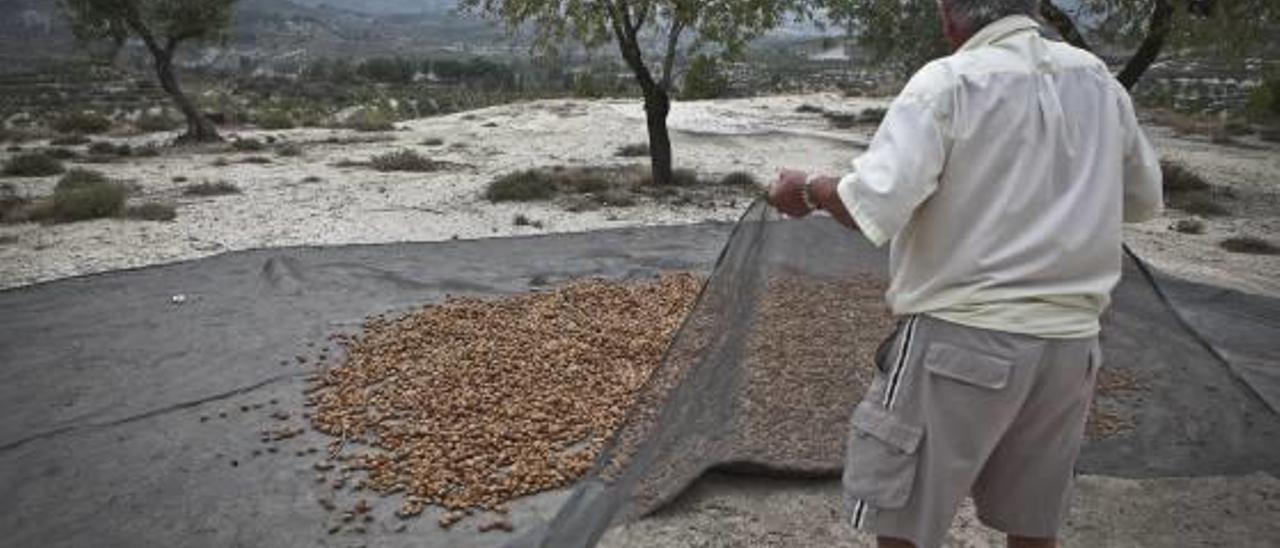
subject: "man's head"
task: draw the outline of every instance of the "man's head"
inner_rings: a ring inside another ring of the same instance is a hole
[[[1040,0],[938,0],[944,33],[953,49],[958,49],[971,37],[988,24],[1009,15],[1025,15],[1033,17],[1038,13]]]

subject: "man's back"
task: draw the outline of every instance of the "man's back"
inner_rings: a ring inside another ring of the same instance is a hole
[[[1097,333],[1099,317],[1120,274],[1121,220],[1151,216],[1160,202],[1158,162],[1137,126],[1128,96],[1096,56],[1040,37],[1031,18],[1012,17],[987,26],[954,55],[933,62],[916,74],[895,102],[868,152],[853,163],[857,170],[840,185],[841,196],[854,207],[853,216],[876,244],[892,237],[890,305],[898,315],[925,313],[963,325],[1056,338],[1088,337]]]

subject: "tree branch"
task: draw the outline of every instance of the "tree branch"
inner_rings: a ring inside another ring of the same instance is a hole
[[[1093,51],[1069,15],[1056,6],[1051,0],[1042,0],[1040,4],[1040,14],[1046,21],[1052,25],[1067,43],[1084,50]]]
[[[1143,74],[1157,58],[1163,47],[1171,27],[1171,21],[1174,10],[1172,4],[1167,0],[1155,0],[1155,5],[1149,20],[1147,34],[1138,49],[1130,59],[1117,77],[1118,81],[1127,89],[1132,89]]]
[[[671,26],[668,32],[667,43],[662,68],[661,84],[664,90],[671,90],[674,71],[674,65],[678,50],[678,45],[680,37],[685,25],[682,21],[673,18]]]

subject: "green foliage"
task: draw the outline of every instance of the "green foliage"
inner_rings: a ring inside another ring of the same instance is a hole
[[[255,138],[243,138],[239,139],[236,139],[231,142],[231,149],[242,152],[257,152],[265,150],[268,147],[263,142]]]
[[[131,156],[133,151],[131,146],[126,143],[115,144],[107,141],[95,141],[88,146],[87,150],[91,155],[100,156]]]
[[[1205,223],[1199,219],[1193,218],[1187,219],[1180,219],[1172,227],[1176,232],[1196,235],[1203,234],[1206,228]]]
[[[150,133],[170,131],[181,127],[181,122],[170,117],[164,114],[147,114],[140,117],[134,125],[140,131],[146,133]]]
[[[743,172],[733,172],[723,177],[719,182],[721,186],[728,186],[750,188],[754,188],[760,186],[756,178],[749,173]]]
[[[1179,162],[1171,160],[1161,160],[1160,165],[1163,177],[1163,184],[1164,192],[1168,195],[1186,192],[1199,191],[1206,191],[1211,188],[1210,184],[1199,174],[1189,169]]]
[[[92,112],[82,112],[64,114],[51,122],[51,127],[60,133],[81,135],[102,133],[108,131],[112,125],[112,121],[105,116]]]
[[[491,202],[516,201],[531,201],[548,200],[555,196],[557,190],[555,180],[543,172],[538,170],[527,170],[505,175],[489,184],[483,196]]]
[[[363,132],[382,132],[395,130],[394,121],[394,117],[385,110],[373,108],[363,108],[351,115],[344,124],[347,128]]]
[[[127,191],[124,185],[109,181],[98,181],[55,190],[49,212],[49,220],[56,222],[71,222],[117,216],[123,212]]]
[[[649,147],[647,143],[634,143],[619,147],[615,153],[616,156],[621,157],[645,157],[649,156]]]
[[[68,160],[76,158],[78,155],[75,151],[67,148],[59,147],[50,147],[42,150],[47,155],[56,159],[63,160]]]
[[[229,25],[236,0],[59,0],[70,20],[76,36],[83,40],[105,39],[119,41],[144,33],[159,41],[162,47],[167,43],[176,44],[183,41],[216,41]]]
[[[38,177],[62,174],[66,170],[61,161],[41,152],[29,152],[15,155],[8,159],[4,164],[3,173],[9,176]]]
[[[681,98],[688,100],[716,99],[723,96],[728,91],[729,81],[720,69],[718,59],[708,55],[697,55],[691,61],[683,79],[683,84],[681,88]]]
[[[378,171],[389,172],[393,171],[426,172],[436,171],[447,165],[442,162],[435,161],[412,150],[405,149],[373,157],[368,164]]]
[[[125,217],[131,219],[148,221],[167,222],[175,220],[177,215],[176,209],[173,205],[154,202],[150,202],[128,207],[125,211]]]
[[[232,183],[220,180],[211,182],[207,181],[186,186],[182,191],[183,195],[190,196],[198,196],[202,197],[228,195],[241,193],[241,189]]]
[[[1219,243],[1221,248],[1231,252],[1238,253],[1262,255],[1280,255],[1280,246],[1258,237],[1244,236],[1228,238]]]
[[[1248,97],[1246,110],[1250,117],[1262,121],[1280,121],[1280,74],[1269,74],[1260,85],[1251,91]]]
[[[260,129],[273,130],[278,130],[293,129],[297,124],[291,114],[287,111],[280,109],[269,109],[257,113],[254,117],[254,122]]]
[[[58,137],[51,140],[49,145],[60,146],[76,146],[89,144],[91,141],[87,136],[77,134]]]
[[[65,173],[59,180],[55,187],[55,192],[60,191],[67,191],[90,186],[110,182],[106,175],[98,171],[79,168],[73,168]]]
[[[302,147],[300,145],[292,143],[286,143],[277,147],[276,154],[282,157],[297,157],[302,155],[303,151]]]

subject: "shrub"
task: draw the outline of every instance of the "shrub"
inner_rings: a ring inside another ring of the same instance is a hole
[[[517,214],[512,222],[516,226],[529,226],[540,229],[544,226],[541,221],[533,220],[523,214]]]
[[[445,143],[443,139],[433,137],[425,139],[421,144],[424,146],[433,147],[441,146]]]
[[[149,133],[169,131],[177,129],[182,123],[164,114],[145,114],[135,122],[135,126],[140,132]]]
[[[233,150],[244,152],[256,152],[265,150],[266,146],[262,141],[254,138],[242,138],[231,141],[231,146]]]
[[[810,104],[803,104],[796,108],[795,112],[803,114],[820,114],[824,112],[823,108]]]
[[[828,121],[830,125],[838,129],[845,129],[850,128],[858,123],[859,118],[858,114],[826,111],[822,114]]]
[[[1230,215],[1230,209],[1215,198],[1210,194],[1197,194],[1190,196],[1170,196],[1167,200],[1170,207],[1192,214],[1209,217]]]
[[[149,143],[133,149],[133,155],[140,157],[156,157],[160,155],[160,147],[153,143]]]
[[[697,172],[691,169],[683,168],[673,170],[672,184],[676,186],[695,186],[699,181]]]
[[[634,143],[619,147],[615,153],[616,156],[621,157],[646,157],[650,155],[649,147],[647,143]]]
[[[74,135],[68,135],[55,138],[50,141],[50,145],[57,146],[77,146],[89,144],[91,141],[87,136],[76,134]]]
[[[127,189],[121,184],[108,181],[55,190],[49,213],[52,221],[59,222],[71,222],[116,216],[123,212]]]
[[[1191,218],[1193,219],[1180,219],[1171,227],[1177,232],[1187,234],[1192,234],[1196,235],[1203,234],[1205,230],[1205,224],[1202,220]]]
[[[136,220],[167,222],[175,219],[177,215],[174,205],[152,202],[142,204],[128,207],[125,212],[125,217]]]
[[[23,197],[18,195],[16,187],[9,183],[0,184],[0,222],[10,222],[22,220],[22,211],[30,202]]]
[[[371,158],[369,165],[379,171],[387,172],[394,171],[427,172],[439,170],[444,164],[430,159],[412,150],[404,149]]]
[[[187,176],[178,175],[180,176],[175,176],[171,178],[172,182],[177,183],[181,183],[186,182],[189,180]]]
[[[858,117],[859,122],[866,124],[879,124],[884,118],[887,113],[885,108],[872,107],[863,110]]]
[[[315,175],[308,175],[302,179],[302,183],[316,183],[323,182],[323,178]]]
[[[1200,191],[1208,190],[1212,187],[1198,174],[1190,170],[1180,163],[1172,160],[1161,160],[1160,165],[1163,176],[1163,187],[1165,192],[1169,194],[1181,192]]]
[[[51,147],[43,149],[44,154],[59,160],[68,160],[76,157],[79,155],[73,150],[62,147]]]
[[[1266,77],[1261,84],[1250,92],[1247,99],[1246,110],[1251,117],[1264,121],[1280,120],[1280,74],[1273,74]]]
[[[372,109],[366,108],[358,111],[348,118],[344,124],[347,128],[363,132],[382,132],[395,130],[394,119],[390,114],[378,109]]]
[[[720,179],[719,184],[723,186],[746,187],[753,188],[759,186],[758,182],[754,176],[749,173],[743,172],[733,172]]]
[[[132,153],[132,147],[126,143],[122,143],[118,145],[105,141],[98,141],[91,143],[88,147],[88,151],[91,155],[104,156],[130,156]]]
[[[1234,237],[1224,240],[1219,244],[1221,248],[1231,252],[1248,254],[1269,255],[1275,255],[1280,254],[1280,247],[1266,240],[1260,238],[1244,236],[1246,237]]]
[[[284,157],[297,157],[302,155],[302,147],[296,144],[288,143],[289,144],[284,144],[278,147],[276,151],[279,156]]]
[[[281,130],[296,128],[297,123],[289,112],[278,109],[273,109],[260,112],[255,116],[254,122],[260,129],[274,130]]]
[[[5,162],[3,171],[5,175],[30,177],[49,176],[63,173],[65,169],[61,161],[44,153],[38,152],[16,154]]]
[[[112,124],[110,119],[97,113],[81,111],[63,115],[52,121],[51,127],[60,133],[77,134],[97,134],[105,132],[111,128]]]
[[[721,72],[718,60],[714,57],[706,55],[697,55],[691,61],[684,76],[681,88],[681,98],[688,100],[712,99],[721,97],[728,91],[729,81]]]
[[[546,174],[536,170],[527,170],[505,175],[490,183],[483,196],[492,202],[513,201],[527,201],[546,200],[552,198],[556,192],[555,181]]]
[[[240,160],[240,163],[247,164],[253,164],[258,165],[269,164],[273,162],[270,158],[263,156],[249,156]]]
[[[189,196],[213,196],[235,194],[241,193],[241,189],[237,186],[227,181],[218,181],[212,182],[207,181],[186,186],[183,190],[183,194]]]
[[[99,184],[108,183],[110,180],[102,173],[98,171],[80,168],[74,168],[69,170],[60,178],[55,187],[55,192],[60,191],[67,191]]]

